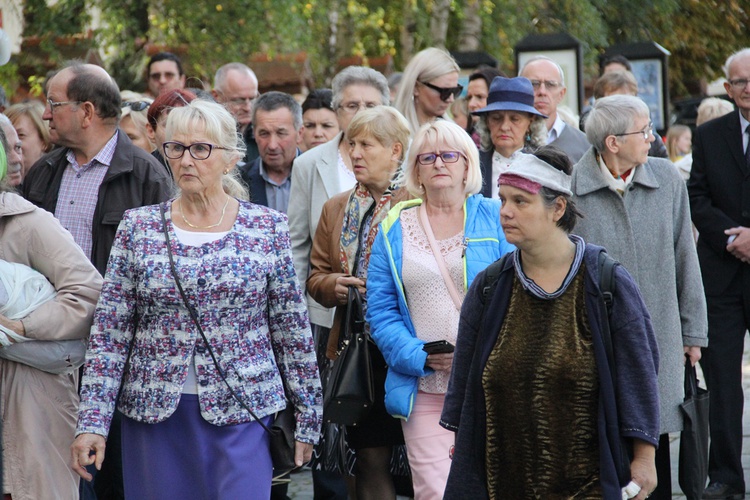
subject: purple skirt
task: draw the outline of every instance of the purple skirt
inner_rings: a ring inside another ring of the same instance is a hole
[[[197,395],[182,394],[177,410],[166,421],[156,424],[141,423],[126,417],[122,418],[122,452],[125,499],[160,500],[165,498],[234,500],[270,498],[272,471],[268,433],[256,422],[225,426],[215,426],[202,419]],[[271,416],[264,418],[264,423],[270,424]]]

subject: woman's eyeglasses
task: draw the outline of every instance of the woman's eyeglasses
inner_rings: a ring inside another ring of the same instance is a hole
[[[185,150],[188,150],[191,156],[196,160],[205,160],[209,158],[213,149],[231,150],[228,148],[222,147],[207,143],[194,143],[189,145],[185,145],[178,142],[171,141],[163,143],[164,154],[167,158],[176,160],[183,157]]]
[[[137,112],[143,111],[149,107],[150,103],[143,101],[130,101],[126,102],[122,102],[121,108],[130,107],[132,111]]]
[[[445,151],[440,153],[426,153],[420,154],[416,156],[417,162],[422,165],[431,165],[435,163],[438,157],[446,164],[451,163],[456,163],[463,155],[462,153],[455,151]]]
[[[451,87],[447,88],[439,87],[429,83],[425,82],[418,82],[427,87],[438,92],[439,92],[441,100],[445,102],[452,96],[457,99],[463,90],[463,86],[459,85],[455,87]]]

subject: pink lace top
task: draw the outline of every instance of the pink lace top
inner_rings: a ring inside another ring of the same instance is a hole
[[[401,211],[400,217],[403,236],[403,279],[409,310],[418,338],[427,342],[439,340],[447,340],[455,345],[460,314],[451,298],[430,247],[429,242],[419,220],[417,209]],[[437,242],[451,277],[462,299],[464,295],[462,258],[464,233],[462,231],[451,237]],[[450,371],[439,371],[419,380],[419,390],[429,393],[437,394],[446,393]]]

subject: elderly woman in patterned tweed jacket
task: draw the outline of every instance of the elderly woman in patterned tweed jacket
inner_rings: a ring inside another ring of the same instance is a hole
[[[233,118],[222,106],[197,99],[171,112],[166,125],[167,140],[162,147],[180,191],[176,198],[164,204],[127,211],[120,226],[109,263],[102,297],[97,307],[82,385],[77,437],[72,449],[74,469],[85,479],[91,479],[82,466],[102,463],[109,422],[116,406],[123,414],[123,472],[126,498],[203,498],[222,499],[269,498],[272,472],[268,434],[235,399],[226,385],[265,423],[286,406],[286,394],[296,409],[297,465],[309,459],[321,427],[322,396],[306,308],[293,267],[286,215],[235,198],[242,190],[235,179],[234,165],[244,155]],[[168,257],[164,229],[168,232],[176,271],[209,343],[204,342],[176,287]]]

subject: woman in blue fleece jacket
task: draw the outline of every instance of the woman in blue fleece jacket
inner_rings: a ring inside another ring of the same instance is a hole
[[[450,465],[449,454],[454,438],[453,434],[438,426],[452,361],[452,353],[429,354],[422,349],[426,342],[446,340],[455,345],[461,301],[474,277],[491,263],[512,248],[505,240],[499,222],[500,202],[479,196],[482,180],[477,151],[471,139],[459,126],[442,119],[422,127],[415,136],[405,166],[406,187],[412,194],[421,198],[400,203],[392,209],[384,221],[373,246],[368,275],[368,318],[372,336],[388,364],[385,403],[389,414],[403,419],[402,426],[411,468],[416,499],[442,497]]]

